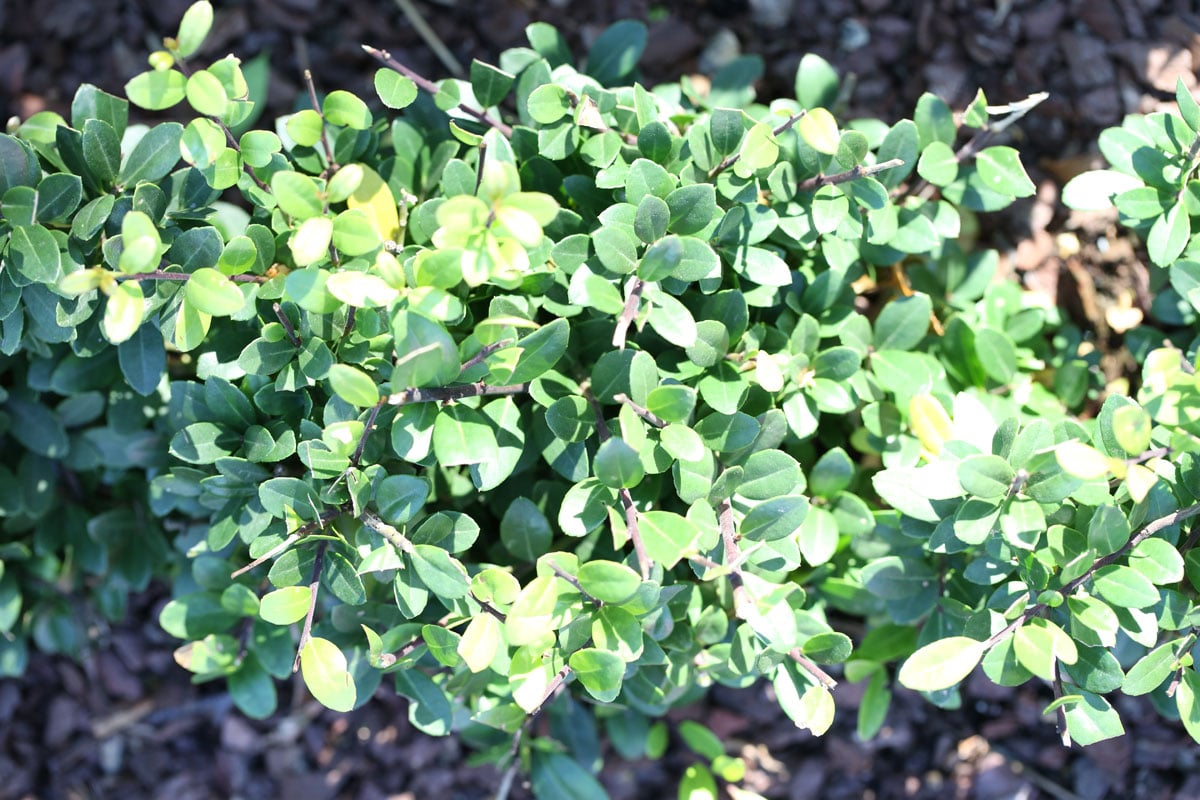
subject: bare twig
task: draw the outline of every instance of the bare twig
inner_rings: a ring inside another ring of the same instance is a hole
[[[628,293],[623,309],[617,320],[612,340],[613,346],[623,350],[625,346],[628,329],[636,317],[640,306],[640,302],[645,284],[642,279],[635,277],[630,281]]]
[[[363,49],[370,55],[385,65],[407,77],[424,91],[432,95],[439,94],[439,88],[435,84],[394,59],[388,51],[378,49],[367,45],[362,45]],[[512,128],[501,121],[494,118],[485,111],[460,102],[456,105],[459,110],[497,130],[508,139],[512,134]]]
[[[187,282],[191,277],[191,273],[171,272],[164,270],[156,270],[151,272],[134,273],[114,276],[117,282],[153,280],[180,282]],[[253,283],[262,284],[271,280],[266,276],[246,273],[227,276],[234,283]]]
[[[279,302],[272,303],[272,309],[285,331],[287,337],[294,347],[298,349],[302,348],[302,342],[298,335],[292,322],[284,312]]]
[[[496,342],[483,346],[479,352],[463,363],[461,368],[460,373],[465,372],[476,365],[482,362],[493,353],[514,343],[514,339],[503,339]]]
[[[329,173],[337,169],[332,147],[329,141],[324,121],[324,117],[318,99],[312,74],[310,69],[306,68],[303,71],[303,76],[307,89],[312,108],[322,118],[321,135],[321,143],[326,156],[327,165],[325,172]]]
[[[802,669],[818,681],[823,686],[828,690],[833,690],[837,685],[836,681],[802,653],[798,648],[789,651],[789,657]]]
[[[310,601],[303,625],[293,666],[293,674],[299,669],[302,651],[311,638],[311,632],[318,596],[325,552],[328,542],[321,540],[316,550],[310,582]]]
[[[633,545],[642,579],[649,580],[653,564],[646,550],[640,532],[636,507],[628,488],[623,487],[617,492],[623,507],[628,536]],[[605,419],[603,409],[589,388],[585,386],[583,392],[596,417],[597,431],[602,444],[612,436]]]
[[[820,174],[809,178],[799,183],[796,191],[803,192],[815,191],[824,186],[841,184],[901,166],[905,163],[902,159],[897,158],[869,166],[859,165],[843,172],[830,175]]]
[[[524,394],[528,389],[528,383],[504,386],[491,386],[479,381],[475,383],[455,386],[405,389],[387,396],[386,402],[391,405],[405,405],[414,403],[455,401],[470,397]]]
[[[565,571],[552,560],[547,560],[547,562],[553,572],[560,578],[568,583],[578,591],[584,598],[597,607],[602,606],[603,602],[594,597],[584,590],[577,577],[570,574]]]
[[[553,700],[562,689],[571,674],[570,666],[563,666],[550,682],[539,704],[531,711],[527,715],[520,728],[514,733],[512,743],[507,756],[511,759],[493,800],[506,800],[520,765],[519,756],[520,745],[525,734],[548,703]]]
[[[399,551],[406,554],[414,553],[414,547],[410,540],[396,528],[387,523],[375,514],[371,512],[364,512],[360,517],[361,521],[369,528],[379,534]]]
[[[740,151],[728,156],[708,172],[708,177],[710,180],[722,172],[735,164],[740,158]],[[792,115],[772,131],[773,136],[777,136],[785,132],[791,128],[803,117],[807,114],[807,110],[802,110]]]
[[[645,408],[636,403],[623,393],[614,394],[614,399],[623,404],[628,406],[640,417],[648,423],[657,428],[664,428],[669,424]]]
[[[363,433],[351,457],[351,465],[358,466],[362,457],[366,444],[368,438],[374,428],[378,416],[385,403],[384,399],[379,401],[375,406],[373,406],[366,422]]]
[[[285,540],[251,562],[231,573],[231,578],[237,578],[278,555],[283,552],[295,542],[321,528],[338,517],[343,511],[342,506],[334,509],[330,509],[319,515],[318,519],[305,524],[288,536]]]

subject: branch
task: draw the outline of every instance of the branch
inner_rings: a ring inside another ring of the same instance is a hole
[[[710,180],[722,172],[735,164],[740,159],[740,151],[728,156],[709,171],[707,176]],[[772,131],[772,136],[777,136],[785,132],[794,126],[801,118],[807,114],[807,110],[802,110],[791,116]]]
[[[636,414],[648,423],[657,428],[664,428],[669,424],[651,412],[636,403],[623,393],[619,393],[614,395],[615,400],[630,407]]]
[[[281,543],[246,565],[231,573],[231,578],[237,578],[278,555],[300,539],[323,527],[338,517],[343,511],[342,506],[322,513],[317,520],[305,524],[292,533]]]
[[[1119,550],[1099,559],[1082,575],[1066,584],[1059,592],[1065,596],[1069,595],[1080,586],[1092,578],[1097,571],[1117,561],[1141,543],[1159,532],[1190,518],[1200,515],[1200,502],[1147,523]],[[997,644],[1030,619],[1040,614],[1050,607],[1046,604],[1039,603],[1027,608],[1011,623],[984,642],[985,649],[989,649]]]
[[[172,272],[161,270],[149,271],[151,272],[136,273],[114,276],[117,282],[152,280],[157,280],[181,282],[187,282],[190,278],[192,273]],[[246,274],[227,276],[234,283],[252,283],[263,284],[271,280],[266,275]]]
[[[481,381],[476,383],[447,387],[413,388],[394,393],[385,398],[385,402],[390,405],[403,405],[428,402],[448,402],[460,400],[468,397],[522,394],[528,390],[529,383],[505,386],[490,386]]]
[[[483,346],[479,352],[462,364],[460,374],[481,363],[489,356],[493,353],[514,343],[514,340],[509,338],[500,340],[491,344]]]
[[[640,302],[645,283],[642,279],[636,277],[631,280],[628,295],[621,313],[618,318],[612,340],[613,347],[624,350],[626,339],[628,329],[636,317],[640,306]]]
[[[406,554],[414,553],[414,547],[410,540],[396,528],[387,523],[375,514],[365,510],[359,518],[367,527],[379,534],[399,551]]]
[[[272,309],[285,331],[287,337],[294,347],[301,349],[303,345],[301,340],[297,334],[293,324],[290,319],[283,311],[281,304],[275,301],[272,305]]]
[[[546,561],[551,569],[557,576],[565,581],[575,588],[585,599],[598,608],[603,605],[603,601],[599,600],[584,590],[577,577],[568,573],[551,560]]]
[[[805,180],[798,184],[797,191],[802,192],[814,191],[825,186],[845,183],[904,165],[904,160],[895,158],[888,161],[868,166],[858,165],[843,172],[830,175],[819,174]]]
[[[323,116],[313,81],[311,70],[306,68],[303,72],[303,76],[308,92],[312,108],[322,118],[321,135],[321,142],[326,155],[327,164],[326,171],[335,170],[336,164],[333,151],[328,138]]]
[[[368,437],[374,428],[378,416],[385,402],[382,398],[375,406],[373,406],[366,422],[363,433],[357,446],[351,457],[351,465],[358,466],[364,451]]]
[[[643,581],[649,580],[653,564],[646,550],[640,532],[636,507],[628,488],[623,487],[617,492],[623,507],[628,536],[633,544],[641,576]],[[611,434],[604,417],[603,409],[589,388],[585,386],[583,392],[596,417],[597,430],[601,443],[609,439]]]
[[[318,595],[325,551],[328,544],[328,541],[321,541],[317,548],[314,559],[310,582],[310,600],[301,633],[293,666],[293,674],[299,669],[302,651],[311,638],[311,633]]]
[[[388,51],[379,49],[366,45],[362,45],[363,50],[386,66],[409,78],[421,89],[431,95],[437,95],[440,91],[439,87],[435,84],[394,59]],[[497,130],[507,138],[511,138],[512,128],[480,109],[472,107],[460,102],[456,105],[459,110]]]
[[[539,704],[531,711],[527,715],[521,726],[514,734],[508,756],[511,762],[502,779],[495,796],[495,800],[506,800],[519,767],[520,763],[518,756],[521,742],[526,732],[543,709],[562,689],[571,674],[571,670],[569,666],[564,665],[550,682]]]
[[[796,662],[798,666],[815,678],[818,682],[828,690],[833,690],[837,685],[836,681],[813,662],[801,653],[798,647],[788,652],[790,657]]]

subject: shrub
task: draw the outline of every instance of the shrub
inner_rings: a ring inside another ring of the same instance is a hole
[[[1196,733],[1193,599],[1200,575],[1181,524],[1200,512],[1196,383],[1189,359],[1195,262],[1182,259],[1197,208],[1195,105],[1107,134],[1109,158],[1152,186],[1133,199],[1157,263],[1170,267],[1175,346],[1144,336],[1145,373],[1135,400],[1102,385],[1085,332],[999,274],[997,253],[975,247],[976,216],[1034,192],[1014,148],[988,143],[1042,98],[995,109],[980,94],[961,116],[926,94],[909,121],[837,120],[837,74],[813,55],[799,62],[795,98],[756,102],[760,60],[742,56],[711,76],[647,89],[634,81],[646,29],[622,21],[598,37],[580,70],[560,34],[540,22],[494,65],[473,61],[469,80],[427,81],[379,50],[374,88],[387,113],[340,89],[261,131],[236,57],[192,66],[213,14],[201,1],[120,98],[83,85],[67,119],[42,111],[0,138],[0,348],[5,358],[0,670],[20,674],[28,635],[44,650],[74,652],[86,643],[89,616],[121,617],[126,593],[169,573],[175,588],[159,622],[182,642],[175,659],[200,680],[224,678],[239,709],[260,718],[276,709],[276,682],[298,671],[315,698],[338,711],[366,702],[385,678],[410,701],[411,723],[433,736],[457,732],[490,759],[528,772],[540,797],[598,797],[599,730],[624,757],[661,750],[662,729],[649,721],[718,683],[738,687],[769,678],[782,709],[800,726],[821,734],[834,716],[832,664],[867,687],[857,727],[868,738],[885,722],[893,677],[944,707],[960,702],[956,685],[978,665],[998,684],[1051,681],[1065,735],[1084,744],[1122,733],[1106,693],[1148,693]],[[697,791],[738,776],[738,765],[694,724],[680,734],[705,760],[684,779]],[[128,125],[128,101],[143,109],[191,108],[191,121]],[[848,617],[867,623],[859,642],[836,629]]]

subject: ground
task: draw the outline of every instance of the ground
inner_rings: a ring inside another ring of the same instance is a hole
[[[537,19],[557,24],[579,48],[610,22],[627,17],[648,20],[652,37],[643,68],[649,82],[697,70],[729,47],[762,54],[767,67],[760,96],[786,94],[802,53],[818,52],[856,81],[850,113],[893,120],[908,116],[922,91],[933,91],[961,109],[981,86],[993,104],[1048,90],[1050,98],[1023,121],[1015,136],[1039,188],[1037,197],[986,223],[985,233],[1027,287],[1051,295],[1112,354],[1104,368],[1114,377],[1131,366],[1119,357],[1120,332],[1149,303],[1144,256],[1107,216],[1070,214],[1056,201],[1063,181],[1098,162],[1093,144],[1099,131],[1127,114],[1169,106],[1177,77],[1195,89],[1200,58],[1200,5],[1190,0],[595,0],[217,0],[218,16],[208,55],[271,53],[270,116],[290,110],[308,67],[322,89],[345,88],[368,94],[373,67],[358,45],[379,45],[431,78],[449,71],[413,23],[422,18],[458,62],[494,59],[498,51],[521,42],[524,26]],[[383,692],[367,707],[346,716],[324,712],[297,687],[277,716],[261,724],[241,717],[216,685],[194,686],[172,660],[173,644],[153,622],[165,597],[161,586],[132,601],[129,620],[112,628],[96,627],[93,650],[81,663],[36,655],[24,680],[0,682],[0,798],[356,798],[484,798],[493,792],[500,776],[491,768],[466,766],[468,755],[454,740],[424,738],[408,725],[403,700]],[[1052,719],[1040,715],[1051,694],[1042,686],[1000,689],[976,676],[968,682],[960,711],[939,712],[911,693],[899,692],[885,729],[873,742],[854,736],[854,709],[861,687],[843,683],[834,694],[843,711],[830,734],[816,740],[784,718],[763,689],[713,692],[707,703],[676,715],[706,722],[750,764],[745,786],[769,798],[1200,798],[1199,752],[1182,731],[1136,698],[1115,697],[1130,734],[1085,750],[1060,746]],[[6,119],[48,108],[63,111],[82,80],[115,92],[144,66],[148,43],[174,27],[189,0],[130,0],[94,4],[70,0],[0,0],[0,104]],[[686,748],[673,746],[661,762],[608,760],[602,777],[617,800],[675,796],[675,782],[689,761]]]

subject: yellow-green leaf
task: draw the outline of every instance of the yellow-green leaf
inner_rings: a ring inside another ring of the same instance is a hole
[[[314,697],[323,705],[333,710],[343,712],[349,711],[354,707],[356,700],[356,688],[352,677],[347,668],[347,661],[341,650],[333,643],[326,639],[314,637],[307,642],[301,652],[301,674],[306,685]]]

